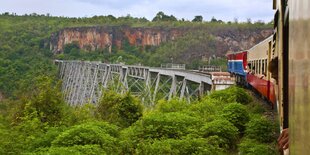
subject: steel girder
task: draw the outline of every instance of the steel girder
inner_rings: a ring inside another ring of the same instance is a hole
[[[156,68],[152,68],[143,66],[132,66],[117,64],[107,64],[99,62],[79,61],[73,61],[55,60],[55,62],[58,66],[59,70],[59,77],[62,81],[62,90],[64,93],[64,97],[68,104],[75,106],[90,103],[97,104],[103,94],[104,90],[113,90],[119,93],[125,93],[129,91],[134,95],[139,96],[145,105],[152,106],[160,99],[164,99],[169,100],[176,97],[178,98],[185,99],[189,102],[211,90],[212,81],[210,75],[196,73],[184,70],[172,70]]]

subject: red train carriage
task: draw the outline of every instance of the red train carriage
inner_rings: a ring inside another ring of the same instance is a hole
[[[271,58],[270,53],[271,55],[272,36],[271,36],[247,51],[244,51],[235,53],[231,53],[227,54],[228,62],[228,71],[234,76],[236,76],[237,83],[242,84],[249,85],[263,96],[272,104],[272,108],[276,103],[276,97],[275,80],[271,78],[271,74],[268,70],[269,63]]]
[[[269,63],[271,58],[272,42],[272,36],[271,36],[248,50],[248,73],[246,77],[246,80],[250,86],[251,86],[256,90],[269,101],[271,102],[273,107],[276,103],[276,91],[275,86],[276,82],[275,81],[272,77],[270,72],[268,71]]]

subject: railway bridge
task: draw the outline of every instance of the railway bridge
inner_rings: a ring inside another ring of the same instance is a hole
[[[174,97],[184,98],[189,102],[198,97],[211,91],[213,84],[211,74],[206,74],[194,72],[193,71],[156,68],[141,66],[135,66],[116,64],[107,64],[99,62],[55,60],[55,64],[58,65],[59,71],[59,78],[63,81],[62,85],[62,89],[65,99],[69,104],[74,106],[86,103],[91,103],[96,104],[102,95],[104,95],[105,90],[113,90],[119,93],[125,93],[129,91],[134,95],[139,96],[143,103],[146,105],[152,106],[158,99],[167,99],[169,100]]]

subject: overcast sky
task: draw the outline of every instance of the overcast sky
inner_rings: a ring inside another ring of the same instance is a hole
[[[49,13],[54,16],[79,17],[91,17],[95,15],[112,15],[116,17],[125,16],[129,14],[134,17],[145,17],[150,20],[160,11],[162,11],[168,15],[174,15],[176,18],[181,19],[192,20],[197,15],[202,15],[205,21],[209,21],[213,16],[217,19],[220,19],[226,21],[233,21],[235,17],[240,21],[246,21],[247,18],[251,18],[254,21],[261,20],[268,22],[272,20],[274,12],[272,9],[272,0],[0,0],[0,13],[7,12],[13,12],[19,15],[32,13],[45,14]]]

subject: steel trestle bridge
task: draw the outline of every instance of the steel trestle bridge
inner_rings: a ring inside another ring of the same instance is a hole
[[[135,66],[116,64],[107,64],[99,62],[55,60],[55,64],[57,64],[59,69],[59,76],[62,81],[62,89],[65,99],[69,104],[74,106],[81,105],[85,103],[90,103],[97,104],[105,90],[113,90],[121,94],[129,91],[134,95],[139,96],[145,105],[153,106],[158,99],[165,99],[169,100],[174,97],[178,97],[186,100],[189,102],[209,92],[212,88],[212,84],[211,75],[187,71],[185,70],[177,70],[158,68],[154,68],[142,66]]]

